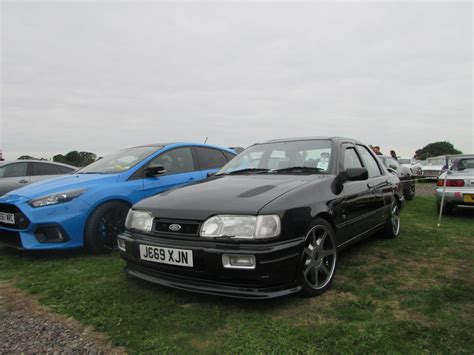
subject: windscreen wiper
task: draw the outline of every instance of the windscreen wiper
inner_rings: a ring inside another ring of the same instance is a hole
[[[271,173],[275,173],[294,172],[300,171],[303,172],[316,173],[320,173],[325,171],[325,169],[318,168],[314,167],[302,166],[292,166],[294,167],[280,168],[282,169],[271,170]]]
[[[269,169],[259,168],[244,168],[246,169],[235,170],[230,172],[218,174],[216,174],[216,176],[223,175],[230,175],[242,173],[261,173],[269,171]]]

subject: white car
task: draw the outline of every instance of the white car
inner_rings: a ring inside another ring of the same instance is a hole
[[[413,158],[398,158],[398,163],[399,161],[400,165],[404,166],[410,169],[413,175],[419,175],[421,171],[421,165],[419,161]]]
[[[418,175],[423,177],[429,180],[436,180],[441,173],[447,168],[446,160],[446,156],[440,156],[436,157],[426,158],[426,164],[421,166],[421,170]]]
[[[453,160],[453,165],[451,169],[441,174],[438,179],[436,192],[437,202],[438,211],[440,210],[443,193],[445,189],[444,197],[443,212],[451,213],[455,207],[459,205],[474,206],[474,154],[468,155],[460,155],[452,158]],[[444,187],[445,181],[446,179],[446,187]]]

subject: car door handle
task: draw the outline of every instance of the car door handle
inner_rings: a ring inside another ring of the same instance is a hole
[[[25,180],[23,179],[18,182],[23,184],[25,183],[28,183],[28,180]]]
[[[367,187],[370,189],[373,189],[376,185],[371,183],[367,183]]]
[[[196,179],[192,177],[188,179],[188,181],[192,181]]]

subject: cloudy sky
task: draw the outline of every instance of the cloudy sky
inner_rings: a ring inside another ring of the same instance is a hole
[[[273,138],[316,135],[339,135],[357,138],[369,144],[380,145],[385,153],[394,148],[399,155],[412,155],[415,150],[433,141],[448,140],[464,152],[474,152],[473,96],[472,87],[473,8],[471,2],[339,2],[335,3],[251,2],[174,2],[35,2],[1,1],[1,89],[0,147],[8,160],[24,153],[47,157],[72,150],[92,151],[102,155],[132,145],[165,141],[203,141],[208,135],[210,143],[243,146]]]

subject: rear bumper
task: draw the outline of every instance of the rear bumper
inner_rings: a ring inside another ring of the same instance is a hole
[[[469,198],[465,196],[474,196],[474,187],[460,188],[446,187],[444,198],[444,202],[459,205],[466,205],[473,206],[474,203],[473,199],[465,200]],[[437,187],[436,192],[437,202],[441,202],[442,197],[443,193],[443,187]]]
[[[189,291],[236,298],[257,299],[273,298],[299,292],[301,288],[297,283],[297,272],[303,246],[303,239],[268,244],[232,243],[215,242],[199,240],[180,240],[167,238],[136,236],[125,233],[117,237],[124,241],[126,246],[126,252],[121,251],[121,255],[127,264],[124,270],[131,275],[144,280],[165,286]],[[192,250],[194,264],[192,268],[140,260],[139,245],[145,245]],[[222,254],[236,254],[255,255],[256,269],[234,269],[224,268],[222,260]]]

